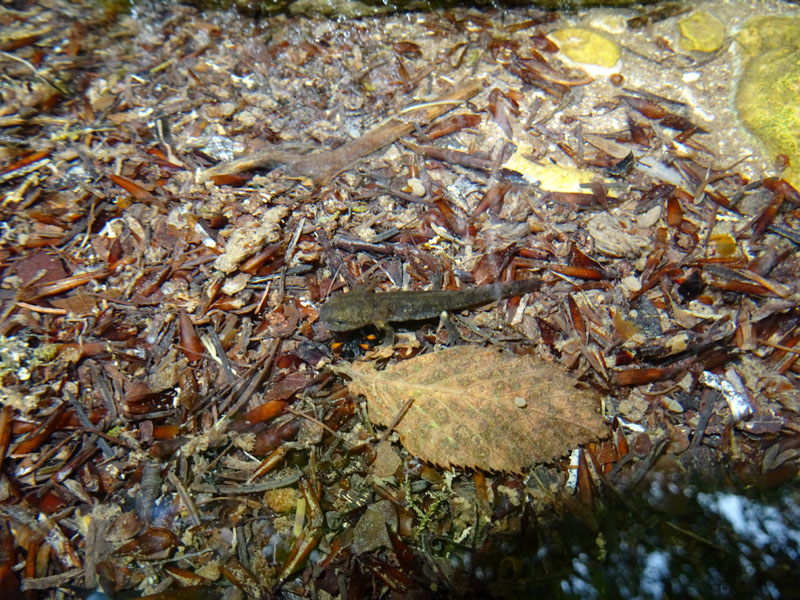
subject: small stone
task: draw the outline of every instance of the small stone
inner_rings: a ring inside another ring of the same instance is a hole
[[[684,410],[683,406],[676,400],[670,397],[666,396],[661,398],[662,406],[671,412],[676,413],[682,413]]]
[[[246,273],[239,273],[226,281],[223,285],[222,291],[224,294],[232,296],[242,291],[247,285],[251,277],[251,276]]]
[[[389,501],[385,500],[380,501],[370,504],[353,529],[353,539],[350,550],[356,555],[375,550],[382,547],[392,547],[386,528],[386,523],[390,523],[397,518],[395,510]]]
[[[371,467],[373,473],[379,477],[389,477],[396,473],[398,469],[402,464],[402,460],[387,440],[378,444],[376,458]]]
[[[627,420],[636,423],[642,420],[649,407],[649,402],[640,395],[632,395],[630,397],[623,400],[619,403],[618,409],[620,414]]]
[[[226,102],[218,105],[219,114],[222,116],[229,117],[236,111],[237,105],[231,102]]]
[[[269,209],[261,215],[258,223],[254,222],[237,228],[232,231],[227,241],[224,253],[217,257],[214,266],[224,273],[229,274],[236,270],[239,264],[269,243],[276,241],[281,233],[281,222],[288,212],[287,207],[277,206]]]
[[[681,48],[688,51],[713,52],[720,48],[724,40],[724,25],[715,17],[704,10],[697,10],[687,17],[680,20],[678,24],[681,33],[680,44]]]
[[[550,37],[559,43],[561,52],[575,62],[607,68],[612,68],[620,59],[620,49],[617,43],[606,36],[591,30],[582,28],[564,28],[551,33]]]
[[[692,433],[692,429],[686,425],[679,425],[673,428],[669,428],[669,443],[667,451],[672,454],[679,454],[687,450],[690,444],[690,436]]]
[[[527,406],[527,402],[525,398],[521,397],[515,397],[514,399],[514,403],[516,407],[520,408],[524,408]]]
[[[418,178],[409,178],[408,183],[406,187],[403,191],[408,192],[418,197],[424,197],[426,194],[426,190],[422,181]]]
[[[644,432],[640,432],[633,439],[630,446],[632,453],[639,458],[643,458],[649,454],[651,447],[651,441],[649,435]]]

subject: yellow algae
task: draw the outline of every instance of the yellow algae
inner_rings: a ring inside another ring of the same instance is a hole
[[[575,62],[590,65],[595,65],[606,68],[612,68],[620,59],[620,49],[618,44],[611,39],[597,32],[583,28],[564,28],[551,33],[549,37],[553,38],[559,44],[561,52]]]
[[[760,139],[773,159],[780,154],[788,155],[790,165],[782,176],[795,187],[800,186],[800,19],[781,17],[754,17],[743,26],[737,37],[746,55],[750,57],[744,68],[736,89],[735,104],[739,117],[747,129]]]
[[[771,155],[785,154],[790,157],[790,166],[783,174],[796,188],[800,183],[797,165],[800,161],[800,51],[794,48],[784,48],[760,53],[750,60],[737,87],[736,98],[736,107],[740,118],[748,129],[762,141]]]
[[[589,193],[587,188],[580,186],[584,184],[589,184],[598,175],[592,171],[554,164],[537,164],[524,156],[532,151],[529,145],[521,143],[514,154],[502,166],[507,169],[520,173],[527,181],[539,185],[543,190],[557,192],[570,192]]]
[[[681,19],[678,24],[681,33],[680,44],[681,48],[688,51],[713,52],[721,48],[724,38],[724,26],[716,17],[703,10],[697,10],[687,17]]]
[[[788,47],[800,48],[800,17],[758,16],[749,19],[740,29],[736,36],[737,41],[747,57],[752,57],[761,52]]]
[[[714,243],[717,253],[722,257],[726,258],[731,256],[738,250],[736,239],[729,233],[724,233],[722,234],[712,235],[710,239]]]

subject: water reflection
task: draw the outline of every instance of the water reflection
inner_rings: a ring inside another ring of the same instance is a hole
[[[771,599],[800,597],[797,570],[800,565],[800,507],[796,490],[786,489],[776,497],[757,500],[725,491],[709,492],[686,492],[691,501],[683,515],[666,519],[654,516],[641,524],[629,523],[623,528],[614,527],[615,519],[610,519],[602,531],[608,551],[604,561],[582,551],[572,562],[572,572],[560,581],[560,590],[566,598],[634,598],[638,599],[683,598],[756,598]],[[651,486],[647,493],[657,496],[663,492]]]

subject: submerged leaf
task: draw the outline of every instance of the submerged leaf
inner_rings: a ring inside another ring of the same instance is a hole
[[[562,367],[527,356],[518,356],[494,349],[463,346],[406,360],[379,371],[370,363],[359,362],[339,367],[339,371],[352,379],[348,387],[350,391],[367,397],[370,418],[375,423],[386,426],[392,423],[410,398],[415,400],[395,428],[409,453],[432,463],[501,471],[518,472],[535,463],[549,461],[566,454],[576,446],[604,435],[605,429],[595,395],[577,386],[577,382]]]

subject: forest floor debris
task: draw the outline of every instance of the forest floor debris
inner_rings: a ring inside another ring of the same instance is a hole
[[[635,597],[647,583],[633,567],[667,547],[672,567],[689,581],[665,574],[660,584],[674,596],[718,594],[721,582],[756,596],[797,585],[789,557],[800,550],[790,534],[800,518],[797,484],[800,438],[798,292],[800,195],[781,176],[790,159],[762,154],[729,109],[740,58],[732,34],[754,11],[744,2],[708,2],[704,9],[727,28],[724,42],[709,53],[682,49],[679,40],[685,5],[561,14],[525,9],[498,12],[457,9],[344,21],[276,15],[260,20],[165,3],[135,3],[129,14],[82,3],[20,1],[0,7],[0,266],[0,515],[0,596],[67,598],[101,587],[110,597],[410,597],[451,596],[528,597],[533,593],[573,597],[608,580]],[[541,406],[524,390],[553,388],[552,431],[560,439],[567,388],[580,381],[585,435],[526,456],[526,464],[487,461],[480,444],[465,448],[477,469],[443,468],[452,459],[419,437],[405,448],[403,426],[426,416],[425,394],[403,394],[404,367],[470,371],[470,360],[492,367],[485,353],[517,365],[543,365],[540,380],[527,382],[518,369],[494,378],[477,367],[453,407],[465,406],[463,445],[487,432],[499,440],[508,427],[482,428],[498,400],[507,403],[507,415]],[[334,335],[318,317],[322,304],[346,289],[449,290],[536,277],[544,284],[534,292],[422,323],[401,323],[391,343],[380,346],[372,329]],[[568,60],[552,32],[591,28],[619,45],[618,63],[605,69]],[[354,394],[369,373],[383,368],[395,391],[379,419],[376,406],[386,388]],[[734,507],[764,531],[770,518],[770,544],[724,519]],[[785,14],[787,4],[761,2],[762,14]]]

